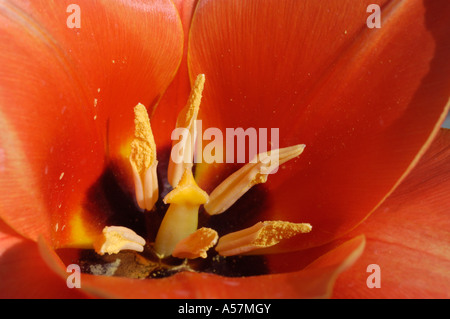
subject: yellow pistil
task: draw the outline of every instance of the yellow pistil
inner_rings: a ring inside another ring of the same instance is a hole
[[[302,144],[258,154],[253,160],[231,175],[211,192],[209,202],[204,206],[209,215],[214,215],[222,213],[230,207],[252,187],[257,184],[266,182],[269,174],[281,165],[290,160],[298,156],[303,152],[305,145]]]
[[[172,254],[174,257],[181,258],[185,258],[192,259],[201,257],[202,258],[207,258],[207,250],[214,246],[217,242],[218,238],[218,235],[216,231],[210,228],[202,227],[190,235],[179,242],[176,246]]]
[[[193,165],[193,161],[196,136],[196,121],[201,101],[205,80],[205,75],[203,74],[198,75],[194,84],[187,104],[179,114],[177,120],[175,133],[182,134],[181,141],[173,143],[168,169],[168,180],[172,187],[176,187],[186,169],[192,170]]]
[[[123,250],[132,250],[142,252],[146,243],[144,239],[138,235],[133,231],[125,227],[119,226],[108,226],[103,229],[102,233],[99,237],[94,244],[94,249],[98,254],[103,255],[106,253],[111,254],[116,254]]]
[[[201,189],[196,183],[190,169],[186,169],[181,179],[176,188],[166,195],[164,202],[170,205],[163,219],[156,238],[154,248],[157,254],[162,258],[171,255],[175,247],[180,241],[196,231],[198,226],[198,210],[200,206],[208,201],[208,194]]]
[[[264,222],[259,222],[253,226],[240,231],[230,233],[220,238],[218,244],[215,249],[221,256],[230,256],[247,253],[260,249],[274,246],[283,240],[288,239],[301,233],[307,233],[311,231],[312,227],[309,223],[293,223],[281,221],[266,221]]]
[[[131,144],[131,153],[129,158],[133,173],[135,188],[135,194],[137,203],[141,209],[151,210],[158,198],[159,193],[156,168],[158,163],[156,157],[156,146],[152,132],[147,111],[144,105],[139,103],[134,109],[135,117],[135,138]]]

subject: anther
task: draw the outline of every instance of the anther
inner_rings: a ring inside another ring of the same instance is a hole
[[[276,245],[283,240],[288,239],[301,233],[307,233],[311,231],[312,227],[309,223],[295,223],[280,221],[267,221],[263,222],[259,222],[251,227],[236,232],[230,233],[220,238],[215,250],[222,256],[230,256],[252,252],[259,249],[266,248]]]
[[[168,182],[174,187],[177,185],[186,169],[192,170],[195,144],[197,132],[196,131],[196,121],[201,101],[205,80],[205,75],[200,73],[197,77],[190,94],[187,104],[179,114],[177,120],[176,128],[173,133],[181,133],[181,141],[173,143],[168,170]]]
[[[192,259],[200,257],[205,259],[207,256],[207,251],[217,243],[218,237],[218,233],[214,230],[210,228],[202,227],[190,235],[179,242],[176,246],[172,254],[174,257],[181,258],[185,258]]]
[[[98,254],[103,255],[106,253],[111,254],[116,254],[123,250],[132,250],[142,252],[146,243],[144,239],[133,231],[125,227],[119,226],[108,226],[103,229],[102,233],[99,237],[94,244],[94,249]]]
[[[269,174],[286,162],[298,156],[303,152],[305,145],[302,144],[258,154],[255,158],[227,178],[211,192],[209,202],[204,207],[208,214],[213,215],[222,213],[230,207],[252,187],[257,184],[266,182]]]
[[[158,163],[156,157],[156,146],[150,124],[147,111],[144,105],[139,104],[134,108],[135,116],[135,138],[131,144],[131,153],[129,159],[132,169],[135,187],[135,195],[138,206],[142,209],[151,210],[156,202],[159,194],[156,168]]]

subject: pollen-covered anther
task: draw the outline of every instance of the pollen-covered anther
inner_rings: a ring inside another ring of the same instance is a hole
[[[207,258],[207,251],[217,243],[218,239],[218,233],[214,230],[210,228],[202,227],[187,237],[182,240],[176,245],[174,250],[172,256],[179,258],[184,258],[193,259],[201,257],[202,258]]]
[[[200,73],[197,77],[193,85],[187,104],[178,115],[177,119],[176,128],[172,134],[173,143],[168,168],[168,181],[174,188],[178,184],[185,170],[187,169],[191,170],[193,166],[193,162],[195,143],[197,134],[196,129],[196,121],[198,114],[202,96],[205,80],[205,75]],[[178,142],[175,142],[177,138],[182,139]]]
[[[146,243],[144,239],[133,231],[125,227],[119,226],[106,226],[99,237],[94,244],[94,248],[97,253],[101,255],[108,254],[116,254],[124,250],[131,250],[141,252],[143,251],[145,243]]]
[[[213,215],[222,213],[230,207],[252,187],[257,184],[266,182],[269,174],[273,173],[279,166],[301,154],[305,147],[304,143],[293,146],[274,150],[256,155],[255,158],[227,178],[211,192],[209,201],[204,207],[208,214]]]
[[[279,243],[283,240],[288,239],[301,233],[307,233],[312,230],[312,226],[307,223],[294,223],[282,221],[263,221],[265,222],[260,222],[246,229],[228,234],[220,238],[215,250],[222,256],[230,256],[249,253],[252,252],[253,254],[257,253],[260,249],[271,247]]]
[[[156,168],[158,163],[156,157],[156,146],[152,132],[147,111],[144,105],[139,103],[134,109],[135,115],[135,138],[131,144],[131,151],[129,159],[132,169],[135,188],[135,194],[137,203],[139,207],[145,210],[151,210],[156,202],[159,194]]]
[[[170,256],[179,242],[196,231],[198,226],[198,211],[200,206],[208,201],[208,194],[201,189],[196,183],[190,169],[186,169],[180,181],[175,189],[165,196],[164,202],[170,205],[162,221],[156,237],[154,248],[157,254],[162,258]]]

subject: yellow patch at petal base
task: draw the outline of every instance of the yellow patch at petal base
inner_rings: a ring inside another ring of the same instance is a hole
[[[129,158],[131,153],[131,144],[133,140],[133,138],[129,138],[120,144],[119,154],[121,158]]]
[[[83,219],[81,210],[75,213],[69,222],[70,239],[69,244],[65,247],[88,248],[92,248],[95,239],[98,234],[88,227],[87,227]]]

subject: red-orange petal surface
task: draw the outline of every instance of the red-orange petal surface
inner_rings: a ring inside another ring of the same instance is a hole
[[[69,289],[64,281],[60,277],[49,268],[40,255],[37,244],[20,236],[4,223],[0,219],[0,298],[5,298],[9,299],[16,298],[85,298],[86,296],[82,291],[75,289]]]
[[[450,130],[443,130],[416,167],[390,197],[359,227],[348,236],[364,233],[367,239],[366,249],[359,260],[337,280],[334,298],[450,298],[450,292],[450,230],[450,197]],[[373,273],[366,271],[369,264],[377,264],[380,268],[380,288],[367,288],[366,279]]]
[[[107,207],[102,211],[93,211],[86,205],[88,193],[107,165],[113,165],[115,178],[121,180],[126,191],[132,191],[132,182],[127,163],[128,147],[134,133],[133,108],[139,101],[150,108],[156,103],[176,73],[182,54],[182,30],[177,10],[169,0],[145,1],[77,1],[81,20],[81,27],[69,28],[74,12],[69,6],[73,1],[15,1],[3,1],[0,5],[0,89],[0,202],[0,217],[25,237],[36,240],[40,233],[52,239],[55,246],[89,244],[89,231],[101,229],[109,213]]]
[[[262,220],[285,220],[311,223],[314,231],[289,241],[279,249],[302,249],[328,242],[349,231],[365,218],[392,189],[431,140],[448,107],[450,92],[450,53],[448,20],[450,16],[450,3],[446,1],[365,1],[339,0],[316,1],[312,0],[240,1],[236,0],[214,1],[199,1],[191,27],[188,59],[191,77],[206,73],[205,91],[200,113],[204,130],[209,127],[219,127],[225,136],[225,128],[280,128],[280,147],[303,143],[307,146],[299,159],[288,162],[261,187],[267,190],[264,213],[257,217]],[[236,168],[228,164],[200,164],[197,170],[198,184],[209,191]],[[374,3],[381,5],[381,28],[370,29],[366,26],[368,5]]]
[[[156,143],[159,150],[169,151],[168,148],[172,144],[171,135],[173,130],[176,126],[177,117],[179,112],[187,103],[191,88],[187,64],[187,55],[188,37],[192,16],[198,0],[173,0],[175,6],[178,10],[183,29],[184,38],[183,45],[183,56],[179,68],[175,77],[158,103],[150,113],[152,127]],[[164,154],[162,151],[158,154]]]

